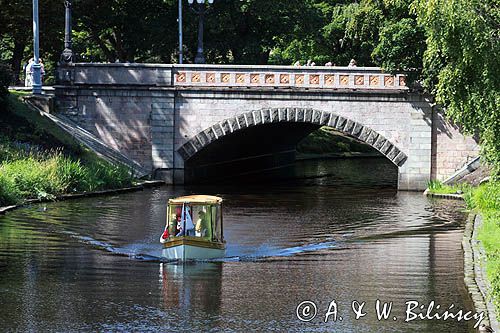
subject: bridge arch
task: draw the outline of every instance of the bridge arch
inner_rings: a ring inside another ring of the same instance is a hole
[[[247,112],[236,116],[225,119],[209,127],[195,135],[179,148],[177,151],[186,162],[197,153],[215,141],[233,133],[255,126],[267,124],[286,123],[304,123],[322,126],[329,126],[342,133],[365,143],[374,148],[389,159],[392,163],[399,167],[403,165],[407,159],[407,155],[403,152],[392,142],[374,130],[358,122],[346,118],[329,111],[323,111],[307,108],[268,108]]]

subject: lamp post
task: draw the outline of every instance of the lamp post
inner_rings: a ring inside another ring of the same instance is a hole
[[[41,73],[41,66],[39,60],[39,29],[38,6],[38,0],[33,0],[33,28],[34,50],[34,62],[32,66],[32,76],[33,74],[32,90],[33,94],[37,94],[37,95],[41,94],[42,90]]]
[[[183,45],[182,26],[182,0],[178,0],[178,15],[179,37],[179,64],[182,64],[183,62]]]
[[[194,12],[199,15],[198,28],[198,41],[197,52],[195,58],[195,64],[205,64],[205,58],[203,54],[203,38],[204,22],[204,18],[206,11],[205,2],[206,0],[196,0],[197,8],[193,6],[191,7]],[[193,0],[188,0],[189,5],[193,5],[195,1]],[[214,2],[214,0],[207,0],[210,5]]]
[[[61,58],[61,63],[66,64],[73,62],[72,41],[72,29],[71,14],[72,4],[71,0],[67,0],[64,2],[65,10],[65,30],[64,49],[61,55],[60,60]]]

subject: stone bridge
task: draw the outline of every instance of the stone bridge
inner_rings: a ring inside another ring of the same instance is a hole
[[[477,154],[478,146],[473,139],[462,135],[457,127],[445,121],[441,113],[426,96],[407,87],[405,75],[392,75],[375,68],[262,66],[126,64],[105,64],[77,63],[58,68],[58,84],[55,88],[57,112],[69,118],[107,144],[139,163],[154,175],[173,183],[196,181],[213,176],[216,170],[220,173],[232,172],[249,173],[258,168],[273,168],[289,163],[293,159],[296,144],[309,133],[322,126],[330,126],[340,133],[372,146],[392,162],[399,171],[398,188],[406,190],[423,189],[430,178],[444,179]]]

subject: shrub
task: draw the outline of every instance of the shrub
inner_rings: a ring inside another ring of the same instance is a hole
[[[58,195],[66,193],[75,192],[91,191],[122,187],[130,185],[133,179],[127,168],[120,166],[114,166],[107,162],[98,160],[92,161],[87,165],[83,164],[78,160],[73,160],[59,152],[51,152],[39,153],[30,155],[17,160],[9,161],[4,161],[0,168],[2,174],[9,182],[9,186],[4,188],[10,189],[15,188],[16,197],[28,198],[51,199]]]
[[[113,165],[105,161],[100,160],[96,160],[88,164],[86,167],[85,188],[89,191],[101,190],[107,188],[114,188],[123,187],[131,184],[132,178],[133,178],[129,171],[125,166]]]
[[[55,169],[53,164],[50,160],[41,162],[32,157],[5,163],[2,166],[2,171],[6,177],[10,179],[15,185],[23,198],[48,198],[60,192],[60,183],[55,174]]]
[[[500,182],[489,182],[478,187],[474,192],[473,200],[476,208],[482,211],[486,211],[493,210],[500,211]]]
[[[59,153],[53,157],[53,161],[56,166],[56,175],[59,180],[61,188],[60,187],[61,193],[86,191],[89,189],[85,185],[85,179],[89,176],[84,167],[79,160],[74,161],[67,157]]]
[[[2,173],[0,173],[0,207],[3,206],[15,204],[19,202],[21,195],[15,186],[13,182]]]

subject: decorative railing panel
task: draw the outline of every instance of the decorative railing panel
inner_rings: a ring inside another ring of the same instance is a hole
[[[380,68],[370,67],[304,67],[282,66],[211,65],[140,64],[120,63],[107,64],[85,63],[77,63],[58,68],[59,84],[82,85],[108,85],[121,86],[126,85],[172,87],[214,87],[277,88],[318,89],[401,90],[407,89],[405,74],[396,74],[384,73]]]
[[[402,74],[395,75],[384,73],[378,68],[368,68],[356,67],[352,68],[342,67],[300,67],[278,66],[198,66],[173,66],[173,86],[224,87],[261,87],[327,89],[357,89],[396,90],[407,89],[406,76]]]

